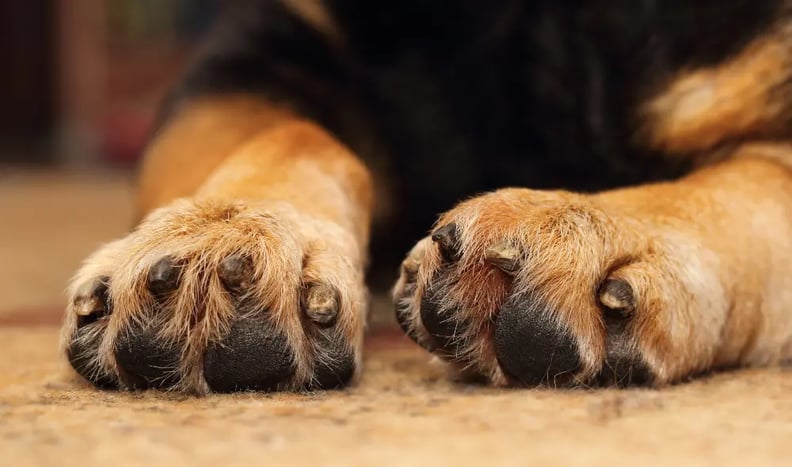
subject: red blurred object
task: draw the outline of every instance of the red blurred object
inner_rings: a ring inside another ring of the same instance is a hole
[[[130,2],[102,0],[59,0],[58,27],[60,67],[60,110],[63,141],[67,146],[64,151],[71,159],[101,160],[114,163],[129,163],[137,159],[146,143],[162,99],[183,68],[192,39],[179,36],[172,11],[179,3],[166,0],[155,2]]]
[[[111,113],[106,116],[101,129],[102,138],[101,143],[101,151],[106,161],[125,164],[133,163],[140,156],[148,138],[152,125],[152,120],[148,114],[137,114],[130,112],[120,112],[118,113]]]

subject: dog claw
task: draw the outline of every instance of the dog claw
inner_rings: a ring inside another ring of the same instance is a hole
[[[106,298],[109,278],[105,275],[87,283],[80,288],[73,303],[75,312],[79,317],[84,318],[92,317],[97,318],[107,314],[108,308]]]
[[[160,296],[171,292],[177,288],[180,274],[180,268],[172,257],[166,256],[155,263],[149,271],[148,278],[148,287],[151,293],[156,296]]]
[[[624,318],[629,316],[634,311],[636,306],[634,294],[631,286],[625,281],[618,279],[607,279],[600,288],[598,295],[599,303],[608,311],[620,318]]]
[[[405,276],[408,283],[415,282],[420,265],[419,262],[411,259],[406,259],[402,264],[402,270]]]
[[[218,267],[218,273],[221,281],[227,290],[237,292],[242,290],[248,288],[251,283],[254,274],[252,262],[249,257],[240,255],[233,255],[224,259]]]
[[[436,230],[431,236],[432,240],[438,245],[442,256],[446,261],[457,261],[460,257],[460,242],[458,229],[456,223],[450,223]]]
[[[331,286],[323,284],[316,284],[310,286],[303,296],[303,307],[306,314],[310,320],[323,327],[328,327],[333,325],[336,321],[339,309],[339,298],[337,290]]]
[[[504,243],[491,246],[485,250],[485,260],[507,274],[512,275],[518,271],[519,267],[520,251],[512,246]]]

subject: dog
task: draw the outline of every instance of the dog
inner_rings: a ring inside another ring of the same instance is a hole
[[[77,373],[97,387],[123,389],[155,388],[193,393],[329,389],[347,386],[360,372],[367,302],[365,274],[371,249],[374,262],[399,273],[393,296],[397,319],[407,336],[446,362],[454,375],[498,386],[592,387],[673,384],[716,369],[777,364],[792,357],[792,18],[787,1],[775,0],[628,1],[454,0],[379,2],[356,0],[257,0],[232,3],[167,101],[142,163],[137,200],[138,224],[128,235],[102,246],[86,260],[70,285],[61,348]]]

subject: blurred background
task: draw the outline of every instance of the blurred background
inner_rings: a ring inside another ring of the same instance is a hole
[[[4,72],[0,77],[0,144],[3,150],[0,159],[6,163],[41,164],[52,163],[76,165],[109,164],[130,164],[138,157],[156,111],[157,103],[179,74],[197,37],[209,26],[221,0],[3,0],[0,4],[0,31],[3,36],[0,51]]]
[[[63,307],[63,288],[81,260],[100,244],[120,235],[130,226],[135,163],[140,155],[157,112],[158,102],[180,75],[198,38],[210,25],[223,0],[1,0],[0,9],[0,160],[0,314],[50,313]]]

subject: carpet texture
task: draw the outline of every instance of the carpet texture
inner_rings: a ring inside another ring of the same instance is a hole
[[[0,389],[0,465],[16,466],[239,465],[336,465],[340,466],[403,465],[608,465],[612,466],[657,465],[792,465],[792,369],[774,368],[723,373],[661,390],[497,390],[449,382],[442,367],[394,330],[386,305],[381,307],[368,339],[362,380],[348,390],[299,394],[235,394],[199,398],[155,392],[122,393],[97,391],[82,384],[57,353],[58,326],[66,280],[83,256],[100,243],[124,232],[130,209],[126,177],[8,172],[0,180]]]
[[[29,327],[0,327],[0,449],[3,465],[251,465],[327,465],[350,466],[395,465],[792,465],[792,371],[777,369],[732,372],[661,390],[606,390],[592,391],[496,390],[448,382],[441,367],[430,364],[426,355],[394,332],[377,332],[369,338],[363,377],[354,387],[341,391],[300,394],[261,394],[249,393],[198,398],[154,392],[128,393],[100,392],[79,384],[55,354],[57,328],[41,324]]]

